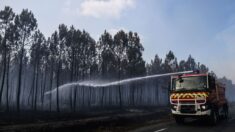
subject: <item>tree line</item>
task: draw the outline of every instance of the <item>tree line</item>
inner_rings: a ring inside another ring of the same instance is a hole
[[[144,48],[140,40],[138,33],[131,31],[127,32],[120,30],[113,37],[109,32],[105,31],[100,37],[98,41],[93,40],[89,33],[84,30],[77,29],[73,26],[68,27],[66,24],[60,24],[57,29],[50,37],[46,38],[38,28],[37,20],[32,12],[24,8],[20,14],[14,13],[11,7],[7,6],[0,12],[0,108],[7,111],[12,110],[20,111],[21,109],[42,110],[46,107],[51,111],[54,107],[54,110],[59,112],[62,106],[60,106],[62,101],[61,92],[58,88],[65,83],[89,80],[118,80],[132,77],[172,72],[198,69],[202,72],[208,72],[209,70],[206,65],[196,62],[194,58],[190,55],[187,60],[182,60],[178,62],[176,57],[172,51],[166,54],[164,60],[157,55],[148,65],[143,58],[143,54]],[[95,91],[90,88],[71,88],[68,92],[68,99],[66,103],[70,109],[75,111],[80,100],[80,106],[85,106],[86,103],[91,105],[91,100],[102,100],[97,104],[103,105],[106,99],[107,105],[111,105],[115,101],[120,107],[126,98],[129,102],[125,105],[134,105],[137,100],[142,100],[143,89],[136,90],[136,85],[128,86],[129,91],[125,91],[121,85],[113,90],[103,88],[99,91]],[[169,78],[164,78],[154,82],[153,89],[157,91],[158,87],[154,84],[160,82],[167,85]],[[45,92],[54,89],[55,87],[57,90],[55,95],[50,94],[49,97],[45,97]],[[148,95],[148,90],[145,94]],[[111,97],[112,94],[116,96]]]

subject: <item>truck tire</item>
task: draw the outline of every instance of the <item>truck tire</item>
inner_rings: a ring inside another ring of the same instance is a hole
[[[174,118],[175,118],[176,123],[180,125],[184,124],[184,118],[179,116],[175,116]]]
[[[209,121],[210,125],[216,125],[218,121],[218,114],[215,110],[211,110],[211,113],[209,117]]]

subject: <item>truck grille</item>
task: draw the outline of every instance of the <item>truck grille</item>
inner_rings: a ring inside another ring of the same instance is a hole
[[[180,112],[183,113],[196,113],[195,109],[195,105],[181,105]]]

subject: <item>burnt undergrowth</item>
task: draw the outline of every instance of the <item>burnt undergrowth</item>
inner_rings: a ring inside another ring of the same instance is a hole
[[[109,108],[103,109],[99,108],[85,111],[86,110],[74,112],[51,112],[43,111],[45,112],[35,111],[21,111],[20,113],[14,112],[0,112],[0,130],[3,131],[44,131],[97,131],[119,131],[124,129],[128,129],[133,126],[139,125],[145,122],[162,118],[169,114],[169,109],[166,107],[137,107],[131,108],[113,109]]]

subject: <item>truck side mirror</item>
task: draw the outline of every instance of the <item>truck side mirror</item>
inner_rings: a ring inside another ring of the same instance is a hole
[[[177,80],[178,81],[181,83],[185,82],[184,81],[182,77],[180,75]]]
[[[181,77],[179,80],[180,83],[183,83],[184,81]]]

